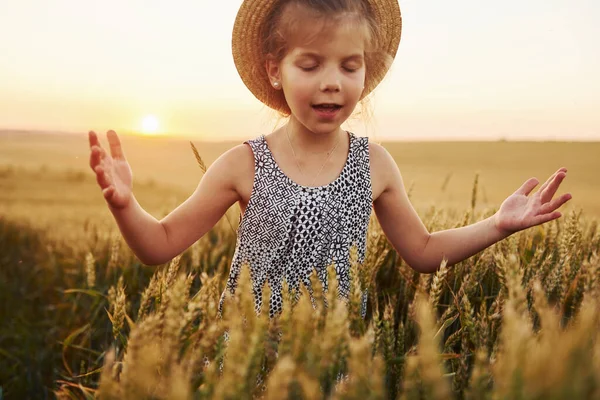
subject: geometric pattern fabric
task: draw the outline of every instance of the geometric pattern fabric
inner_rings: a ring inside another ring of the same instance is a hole
[[[368,144],[368,137],[358,137],[349,131],[350,149],[343,170],[335,180],[325,186],[311,187],[303,186],[290,179],[278,166],[268,146],[264,135],[245,142],[250,145],[254,155],[255,170],[252,194],[238,229],[236,246],[226,288],[222,294],[218,310],[221,315],[226,290],[234,294],[242,264],[247,263],[250,267],[256,314],[260,313],[262,308],[262,290],[265,283],[271,288],[269,315],[272,319],[282,311],[282,287],[285,279],[290,289],[299,289],[300,285],[305,285],[314,306],[314,300],[310,277],[314,268],[323,286],[327,290],[327,266],[334,262],[339,286],[339,296],[347,299],[350,291],[350,247],[355,244],[358,250],[358,260],[361,264],[365,259],[367,231],[372,208],[372,193]],[[362,303],[362,316],[366,315],[366,291]]]

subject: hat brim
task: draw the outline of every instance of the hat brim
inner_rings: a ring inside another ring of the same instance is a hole
[[[235,65],[242,80],[246,86],[256,98],[269,107],[277,111],[284,112],[279,101],[278,93],[271,85],[265,67],[265,61],[262,54],[262,39],[263,25],[266,18],[272,11],[278,0],[244,0],[237,14],[232,33],[232,52]],[[381,27],[380,49],[386,52],[394,59],[400,42],[402,26],[402,21],[398,0],[366,0],[370,6],[377,24]],[[389,65],[384,63],[373,66],[369,73],[371,77],[369,86],[364,89],[361,99],[366,96],[382,81],[389,69]]]

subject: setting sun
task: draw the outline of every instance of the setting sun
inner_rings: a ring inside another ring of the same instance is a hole
[[[159,122],[157,118],[153,115],[147,115],[142,119],[141,126],[142,130],[141,128],[143,134],[151,135],[157,133],[159,128]]]

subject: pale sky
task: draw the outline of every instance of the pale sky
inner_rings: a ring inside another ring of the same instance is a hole
[[[249,138],[272,130],[277,117],[250,94],[237,74],[231,54],[231,30],[240,0],[102,0],[8,0],[0,2],[0,129],[35,129],[86,132],[90,129],[127,131],[140,129],[141,120],[148,114],[156,115],[162,132],[212,140]],[[366,125],[358,119],[349,126],[360,134],[366,132],[380,139],[413,140],[455,139],[498,139],[600,140],[600,3],[596,0],[505,0],[498,2],[475,0],[400,0],[404,28],[398,54],[389,74],[373,94],[374,116]]]

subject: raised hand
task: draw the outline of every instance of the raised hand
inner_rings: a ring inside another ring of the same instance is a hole
[[[530,196],[529,195],[539,182],[536,178],[530,178],[516,191],[504,201],[495,216],[495,222],[497,229],[506,234],[509,234],[559,218],[561,214],[557,209],[572,198],[571,194],[567,193],[553,199],[555,193],[566,176],[567,168],[560,168],[543,184],[537,192]]]
[[[102,191],[104,198],[111,207],[119,209],[124,208],[128,205],[132,195],[132,172],[130,166],[125,158],[118,135],[110,129],[107,133],[111,154],[109,156],[99,143],[97,135],[92,131],[89,132],[89,141],[91,153],[90,158],[90,166],[96,174],[97,181]]]

